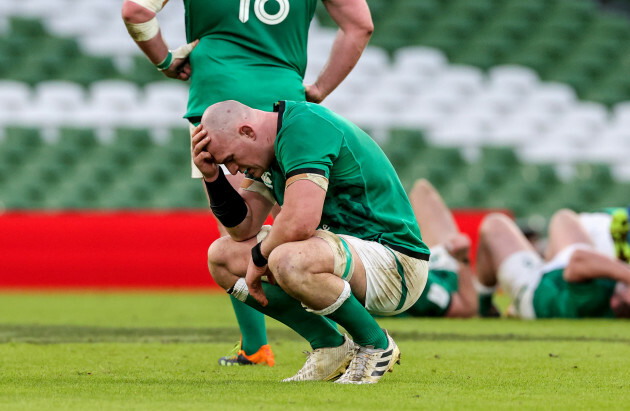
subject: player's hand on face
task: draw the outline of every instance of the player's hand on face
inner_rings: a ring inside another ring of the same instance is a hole
[[[200,124],[194,131],[192,139],[192,145],[193,161],[204,177],[209,182],[214,181],[219,174],[219,167],[210,153],[205,149],[211,140],[207,132]]]
[[[248,287],[250,295],[256,299],[263,307],[267,306],[268,302],[267,298],[262,287],[262,276],[268,273],[268,278],[273,284],[273,277],[269,275],[268,266],[260,267],[256,266],[251,258],[250,259],[247,270],[246,277],[246,283]]]
[[[319,103],[324,100],[326,96],[318,86],[314,84],[310,85],[308,84],[304,84],[305,90],[305,95],[306,101],[315,103]]]

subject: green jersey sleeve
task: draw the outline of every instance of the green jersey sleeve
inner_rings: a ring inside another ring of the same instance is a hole
[[[277,148],[276,152],[286,178],[302,171],[306,172],[318,170],[328,179],[334,163],[339,154],[343,138],[343,133],[327,120],[318,116],[308,116],[304,114],[300,114],[291,118],[285,125],[277,141]],[[292,136],[292,138],[282,138],[285,136]]]

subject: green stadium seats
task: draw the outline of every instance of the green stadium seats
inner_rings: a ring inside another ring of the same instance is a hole
[[[579,20],[563,17],[546,21],[544,26],[540,28],[540,32],[544,33],[548,36],[558,37],[574,41],[579,38],[583,34],[586,23]]]
[[[386,154],[399,174],[404,174],[406,171],[418,157],[426,145],[422,132],[418,130],[398,129],[392,129],[383,149]]]
[[[514,41],[519,41],[531,34],[532,22],[526,19],[523,19],[519,17],[516,18],[510,15],[496,14],[495,19],[485,26],[484,30],[486,37],[510,39]]]
[[[41,20],[35,19],[31,19],[19,17],[10,17],[9,20],[9,30],[13,35],[18,36],[25,37],[30,39],[34,39],[41,40],[48,34]]]
[[[119,177],[124,178],[124,170],[119,169],[115,164],[104,161],[95,161],[95,158],[88,156],[80,163],[76,167],[73,174],[72,181],[79,183],[91,184],[103,188],[111,184]]]
[[[177,181],[168,187],[168,201],[173,208],[207,208],[208,206],[207,199],[203,187],[198,179],[187,178],[187,179],[181,181]]]
[[[591,26],[589,34],[605,37],[611,37],[624,40],[630,39],[630,24],[627,19],[621,16],[615,15],[603,14],[602,16],[594,20]]]
[[[42,141],[39,129],[27,127],[7,127],[4,129],[5,137],[2,143],[5,147],[23,147],[32,150],[38,148],[42,145]]]
[[[504,37],[495,35],[484,35],[473,38],[464,49],[460,49],[458,53],[453,56],[452,61],[456,63],[476,66],[484,69],[488,69],[500,63],[508,53],[512,50],[515,45],[513,40],[508,37]]]
[[[128,72],[123,78],[138,84],[143,85],[152,82],[164,80],[164,75],[156,69],[154,65],[144,56],[137,56],[133,58],[133,69]]]
[[[155,186],[159,186],[168,182],[171,177],[171,168],[168,164],[164,165],[155,161],[152,158],[148,161],[140,162],[132,167],[127,174],[129,178],[138,181],[143,181],[151,184]]]
[[[101,146],[95,149],[91,154],[91,160],[93,165],[100,167],[108,167],[110,166],[121,172],[127,169],[133,161],[135,154],[130,150],[123,146],[116,146],[112,144],[105,146]]]
[[[521,65],[530,67],[543,76],[548,72],[553,63],[554,58],[544,51],[538,50],[533,51],[529,50],[527,51],[523,51],[519,54],[510,56],[506,58],[506,62],[510,64]]]
[[[6,76],[9,79],[20,81],[33,85],[43,80],[59,78],[64,69],[64,60],[62,56],[56,55],[48,55],[32,54],[16,61],[7,72]]]
[[[452,175],[452,170],[447,167],[437,164],[430,164],[421,161],[417,161],[410,165],[406,173],[400,176],[404,187],[408,192],[412,187],[416,180],[423,178],[429,180],[434,186],[442,186],[447,184],[450,182]]]
[[[485,146],[481,148],[481,157],[479,162],[483,164],[492,165],[507,169],[511,169],[520,167],[520,162],[514,151],[511,147],[495,146]]]
[[[405,109],[397,119],[384,125],[405,124],[409,127],[426,127],[427,139],[419,130],[393,129],[383,146],[408,190],[416,179],[426,177],[439,188],[454,207],[508,207],[518,216],[539,212],[547,215],[562,205],[583,209],[597,206],[606,201],[628,202],[625,187],[614,179],[608,165],[578,164],[576,177],[560,182],[552,165],[521,164],[514,151],[531,161],[551,161],[550,156],[528,156],[520,142],[543,132],[557,137],[571,134],[562,127],[576,122],[579,102],[545,93],[550,81],[568,84],[583,98],[610,105],[630,99],[630,58],[627,52],[630,39],[630,21],[602,10],[594,0],[368,0],[376,28],[370,44],[383,47],[395,57],[391,74],[383,62],[383,91],[392,84],[403,90],[418,112]],[[207,208],[206,199],[198,180],[190,180],[190,139],[185,120],[164,139],[151,138],[152,120],[144,118],[151,92],[138,86],[165,79],[144,56],[133,53],[131,41],[115,60],[85,53],[100,52],[97,41],[87,48],[83,38],[52,35],[47,28],[55,29],[56,21],[8,18],[7,30],[0,36],[0,77],[39,86],[29,87],[25,105],[41,103],[40,82],[62,78],[88,87],[78,103],[79,124],[102,129],[133,124],[140,128],[115,129],[113,139],[103,144],[92,129],[60,128],[58,141],[49,133],[43,143],[36,129],[26,133],[9,130],[8,135],[35,133],[36,137],[0,137],[0,201],[10,208]],[[489,71],[482,85],[453,102],[439,99],[453,88],[448,76],[455,71],[443,60],[426,69],[413,57],[416,49],[449,55],[450,64],[471,65]],[[455,142],[481,150],[478,158],[465,149],[466,161],[458,148],[434,147],[454,143],[435,131],[450,119],[476,130],[470,136],[488,134],[469,143],[460,139]],[[530,77],[495,82],[492,69],[512,62],[528,67]],[[611,119],[585,121],[590,132],[612,125]],[[104,106],[109,109],[101,122],[92,124],[84,120]],[[317,11],[321,24],[335,24],[320,4]],[[107,79],[115,81],[101,86],[109,96],[100,98],[93,83]],[[139,105],[138,123],[131,123],[125,113]],[[398,60],[397,49],[413,50],[411,58]],[[615,118],[617,128],[609,131],[623,136],[624,122]],[[514,144],[518,148],[478,146],[488,141],[492,144]],[[377,92],[357,104],[380,100]],[[130,70],[120,73],[128,55]],[[43,181],[42,187],[33,187],[29,180]],[[11,117],[0,114],[0,120],[10,123]],[[592,158],[613,158],[602,152]],[[423,77],[413,87],[414,76]],[[432,46],[439,51],[416,46]],[[180,107],[179,99],[170,106]]]
[[[12,181],[12,183],[4,186],[0,195],[0,202],[2,202],[5,208],[12,209],[29,209],[40,208],[44,206],[45,193],[46,189],[44,184],[39,180],[31,178],[20,178],[19,179]]]
[[[91,129],[64,127],[59,128],[60,135],[58,145],[64,147],[73,147],[83,152],[89,151],[98,145],[97,141],[95,131]]]
[[[536,20],[541,17],[542,17],[546,7],[546,0],[512,0],[505,3],[503,12],[522,19],[532,20]]]
[[[60,76],[61,79],[74,81],[85,86],[89,84],[100,80],[117,78],[121,76],[117,69],[115,67],[112,60],[108,58],[82,55],[73,59],[72,64],[68,65]]]
[[[76,40],[67,38],[51,37],[47,37],[38,41],[33,46],[31,51],[47,55],[57,55],[66,59],[74,59],[82,54]]]
[[[152,146],[153,144],[151,136],[148,130],[140,128],[118,128],[116,131],[116,135],[112,144],[113,146],[129,148],[133,150],[138,149],[146,149]]]
[[[462,40],[452,33],[430,31],[427,35],[423,34],[421,38],[421,44],[430,47],[437,48],[444,52],[450,59],[460,47],[461,47]]]

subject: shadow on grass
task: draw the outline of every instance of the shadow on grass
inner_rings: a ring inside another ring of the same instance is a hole
[[[160,343],[164,344],[185,343],[230,343],[240,339],[240,334],[236,328],[155,327],[105,327],[27,324],[21,325],[0,325],[0,343],[60,344],[65,343],[107,343],[111,342],[126,343]],[[391,331],[392,337],[399,341],[550,341],[559,342],[566,341],[583,342],[630,343],[630,338],[618,336],[595,337],[591,336],[532,335],[512,333],[498,334],[445,333],[433,332],[398,331]],[[300,341],[301,337],[289,329],[275,329],[269,331],[270,338]]]

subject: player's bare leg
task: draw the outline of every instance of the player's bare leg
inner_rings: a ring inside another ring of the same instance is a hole
[[[496,274],[499,267],[504,260],[515,252],[526,250],[536,252],[531,244],[524,236],[514,222],[508,217],[503,214],[493,213],[485,217],[480,228],[480,239],[477,260],[477,272],[479,280],[484,286],[494,286],[497,282]]]
[[[243,242],[235,242],[229,237],[222,237],[214,242],[211,246],[208,253],[209,268],[216,282],[222,287],[238,298],[249,306],[286,324],[306,339],[314,350],[307,360],[307,365],[315,363],[293,377],[290,381],[311,380],[328,380],[336,378],[343,373],[354,356],[355,350],[354,343],[341,335],[335,327],[323,317],[306,311],[300,303],[282,290],[279,286],[263,283],[263,288],[269,302],[264,308],[254,298],[250,296],[244,279],[251,254],[251,249],[259,239],[254,238]]]
[[[450,239],[458,234],[459,230],[452,214],[435,188],[425,179],[421,179],[416,182],[409,195],[412,206],[422,234],[422,238],[426,245],[430,248],[440,244],[444,244]]]
[[[480,227],[479,242],[476,259],[478,284],[477,289],[479,297],[479,315],[486,317],[499,317],[499,312],[492,302],[492,297],[498,282],[497,273],[500,266],[509,256],[520,251],[531,251],[535,253],[535,250],[531,244],[524,236],[514,222],[504,214],[492,213],[485,217]]]
[[[467,235],[460,232],[452,213],[439,193],[427,179],[420,179],[414,185],[410,193],[409,198],[421,231],[423,241],[428,245],[431,250],[430,264],[447,264],[450,260],[457,264],[458,287],[458,291],[453,298],[457,298],[457,303],[451,304],[449,311],[453,316],[469,317],[478,314],[478,298],[474,282],[473,272],[468,263],[470,258],[470,239]]]
[[[320,315],[325,315],[344,327],[359,346],[358,352],[338,382],[356,384],[376,383],[386,371],[391,371],[395,362],[399,362],[400,352],[397,346],[388,334],[381,329],[369,312],[365,309],[366,287],[366,275],[364,266],[354,248],[348,243],[348,248],[355,264],[351,279],[347,282],[335,274],[335,257],[330,245],[323,238],[314,237],[307,240],[283,244],[272,251],[269,257],[269,266],[277,282],[291,295],[298,299],[312,311]]]
[[[549,240],[547,248],[545,252],[545,260],[552,260],[560,251],[573,244],[580,243],[595,247],[588,233],[580,221],[579,217],[574,211],[567,209],[561,209],[554,213],[550,221],[548,232],[549,234]]]

